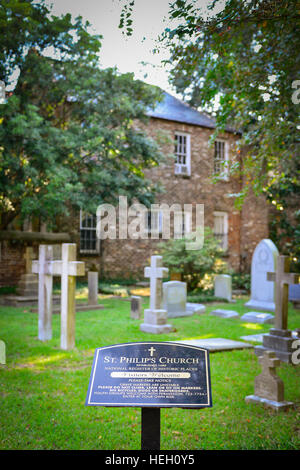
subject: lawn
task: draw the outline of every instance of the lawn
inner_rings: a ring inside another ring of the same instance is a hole
[[[0,367],[1,418],[0,449],[133,450],[140,450],[141,408],[121,408],[85,407],[85,401],[95,348],[113,344],[137,341],[162,341],[217,337],[239,340],[241,336],[269,331],[270,325],[246,324],[239,320],[219,318],[208,314],[216,305],[207,303],[207,313],[186,318],[172,319],[174,331],[166,335],[153,335],[141,332],[139,326],[141,322],[130,318],[130,302],[104,295],[101,301],[106,308],[96,311],[80,312],[76,314],[76,347],[71,351],[60,350],[60,315],[53,315],[53,339],[42,344],[37,337],[37,313],[31,313],[28,308],[0,307],[0,339],[6,343],[6,365]],[[295,450],[300,448],[299,406],[300,402],[300,367],[283,364],[277,370],[285,385],[285,400],[296,403],[296,408],[282,413],[267,410],[257,405],[245,403],[245,396],[253,394],[255,377],[261,370],[253,349],[210,353],[213,408],[199,410],[161,409],[161,450],[206,450],[229,449],[233,450],[254,449]],[[300,312],[289,307],[289,329],[299,328]],[[217,304],[221,308],[235,309],[241,314],[247,311],[243,306],[247,298],[239,298],[235,305]],[[84,293],[79,289],[77,298],[84,301]],[[145,297],[145,307],[148,301]]]

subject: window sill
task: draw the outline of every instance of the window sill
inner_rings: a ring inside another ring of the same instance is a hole
[[[174,176],[177,178],[190,179],[191,177],[191,175],[189,174],[175,174],[174,172]]]
[[[80,250],[79,253],[80,255],[87,256],[99,256],[99,252],[98,251],[84,250]]]

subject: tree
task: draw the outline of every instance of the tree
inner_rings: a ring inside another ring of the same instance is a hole
[[[299,178],[299,105],[300,101],[299,58],[300,45],[299,24],[299,3],[292,0],[226,0],[225,6],[221,0],[207,1],[206,11],[198,6],[204,2],[176,0],[170,3],[169,16],[172,25],[164,31],[158,41],[158,49],[163,44],[170,48],[170,82],[189,104],[212,113],[216,120],[216,130],[214,137],[228,126],[242,131],[237,150],[241,158],[231,162],[230,173],[241,176],[244,184],[240,192],[232,195],[240,208],[250,189],[257,195],[263,192],[272,203],[285,209],[278,212],[274,223],[285,225],[287,216],[286,212],[291,212],[294,225],[290,225],[288,244],[296,246],[297,242],[293,234],[300,232],[292,199],[287,197],[282,206],[282,192],[284,187],[288,193]],[[133,6],[132,2],[127,10],[123,9],[122,28],[134,28],[129,22]],[[281,248],[292,255],[296,252],[283,243]]]
[[[160,97],[159,90],[134,79],[132,74],[119,75],[115,69],[100,70],[97,53],[101,45],[99,37],[90,35],[87,30],[88,24],[83,25],[80,17],[73,24],[69,14],[62,17],[49,16],[50,12],[42,2],[7,0],[0,7],[0,22],[5,23],[7,35],[0,38],[0,78],[8,84],[14,71],[18,69],[20,73],[16,86],[4,104],[0,105],[0,194],[1,230],[5,229],[18,215],[21,219],[36,215],[54,227],[56,215],[68,214],[68,208],[82,209],[95,213],[97,206],[103,202],[116,203],[120,194],[126,195],[129,200],[136,198],[146,205],[152,202],[157,187],[144,178],[144,169],[158,164],[162,157],[157,144],[136,127],[136,120],[146,120],[146,109],[153,106]],[[46,54],[51,45],[52,55]]]
[[[181,274],[183,281],[187,283],[187,287],[188,291],[194,291],[206,274],[222,272],[225,268],[225,264],[222,259],[223,251],[220,247],[210,228],[205,228],[204,233],[204,241],[202,249],[192,250],[187,249],[187,244],[188,238],[175,239],[171,239],[158,245],[158,249],[163,258],[164,265],[169,268],[170,271],[174,271]]]

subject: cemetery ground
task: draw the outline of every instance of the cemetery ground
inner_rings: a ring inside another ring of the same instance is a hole
[[[130,319],[130,301],[110,295],[100,295],[99,302],[105,306],[102,310],[76,312],[76,347],[71,351],[60,350],[60,314],[53,315],[53,339],[45,342],[38,341],[38,316],[28,308],[0,307],[0,324],[1,338],[6,344],[6,365],[0,365],[0,415],[1,419],[0,438],[0,449],[5,450],[12,449],[28,450],[32,449],[71,450],[140,450],[141,408],[86,407],[85,402],[95,348],[102,346],[137,341],[176,341],[198,338],[225,338],[240,341],[241,336],[268,332],[271,325],[265,324],[244,323],[237,319],[226,319],[210,315],[210,311],[216,308],[234,309],[241,315],[250,310],[243,306],[249,297],[238,297],[235,304],[221,303],[206,303],[206,313],[182,318],[172,318],[173,331],[167,334],[155,335],[140,331],[141,320]],[[294,402],[296,407],[285,412],[278,412],[245,402],[245,396],[253,394],[255,377],[262,371],[253,349],[238,350],[210,353],[212,395],[213,407],[204,409],[161,408],[161,450],[296,450],[300,448],[299,404],[300,367],[283,363],[276,371],[284,382],[285,400]],[[289,329],[296,329],[299,325],[299,312],[289,304]],[[87,302],[87,292],[83,289],[77,289],[77,302]],[[148,297],[144,297],[143,309],[148,307]]]

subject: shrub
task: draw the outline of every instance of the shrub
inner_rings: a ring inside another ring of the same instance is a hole
[[[213,273],[218,273],[225,272],[227,266],[222,257],[223,251],[220,247],[210,228],[205,228],[204,233],[204,239],[203,248],[196,250],[187,250],[186,247],[187,238],[169,240],[158,245],[159,252],[163,257],[164,266],[168,267],[170,271],[180,273],[183,281],[187,283],[187,287],[188,291],[192,291],[198,287],[206,274]]]

